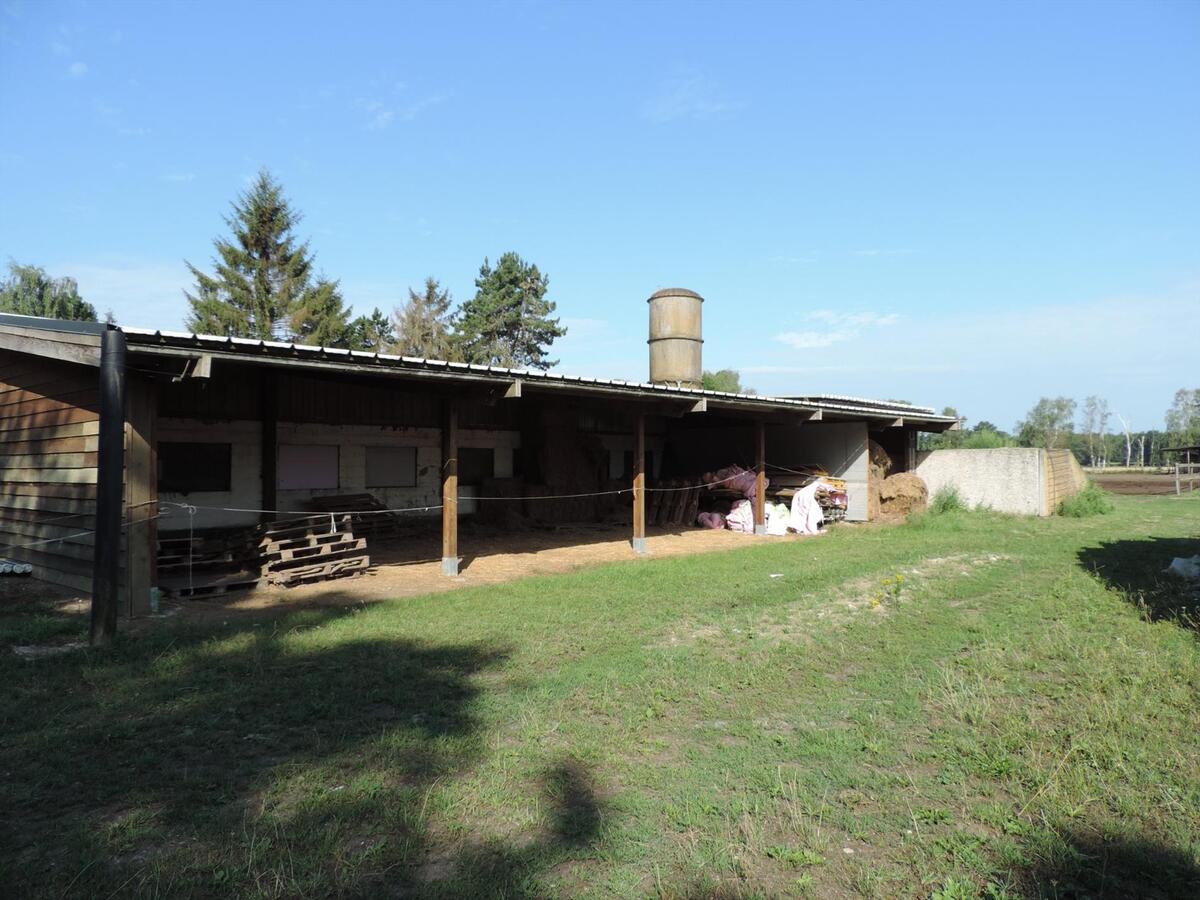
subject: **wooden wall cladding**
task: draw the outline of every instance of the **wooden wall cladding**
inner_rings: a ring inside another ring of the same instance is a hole
[[[97,442],[99,423],[96,368],[0,350],[0,555],[33,563],[36,577],[78,590],[90,590],[94,536],[80,533],[94,528]],[[56,541],[18,550],[14,546],[50,540]]]

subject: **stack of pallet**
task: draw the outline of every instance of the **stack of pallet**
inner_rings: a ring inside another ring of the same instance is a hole
[[[349,515],[332,515],[273,522],[247,529],[208,533],[193,537],[176,535],[160,537],[158,549],[159,587],[177,596],[202,596],[255,588],[264,583],[290,586],[365,572],[370,564],[366,538],[354,536]]]
[[[303,519],[272,523],[258,528],[256,551],[261,562],[261,572],[268,583],[288,586],[362,572],[369,568],[366,537],[355,537],[350,515],[334,516],[327,518]]]
[[[674,480],[666,482],[649,491],[647,499],[646,518],[647,524],[662,526],[676,524],[693,525],[699,512],[700,497],[704,487],[689,487],[690,482]]]

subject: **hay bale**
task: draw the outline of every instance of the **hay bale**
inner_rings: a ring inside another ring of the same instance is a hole
[[[925,509],[928,499],[928,488],[922,479],[911,473],[904,472],[885,478],[880,484],[879,496],[881,513],[886,516],[905,516],[912,512]]]
[[[888,475],[892,467],[892,461],[886,450],[877,442],[870,440],[868,444],[867,514],[868,520],[873,520],[879,517],[882,511],[880,493],[881,485]]]

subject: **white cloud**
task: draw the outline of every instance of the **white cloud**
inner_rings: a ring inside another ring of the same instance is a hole
[[[655,123],[663,123],[683,119],[701,120],[716,117],[738,109],[742,105],[727,98],[717,85],[701,74],[694,72],[689,72],[666,80],[659,84],[653,94],[644,101],[641,108],[641,117]]]
[[[1194,331],[1161,327],[1163,322],[1188,320],[1200,299],[1200,283],[1190,283],[1157,295],[1098,298],[1052,305],[1024,306],[997,304],[970,311],[932,310],[923,314],[908,312],[900,319],[891,314],[818,310],[807,317],[814,325],[780,335],[774,352],[763,346],[755,355],[727,361],[730,366],[756,378],[754,386],[766,394],[824,392],[900,397],[935,406],[955,405],[973,420],[988,419],[1008,427],[1042,396],[1103,396],[1138,429],[1161,427],[1162,415],[1175,390],[1193,380],[1196,368]]]
[[[434,93],[405,104],[390,104],[377,99],[367,99],[361,98],[355,101],[354,106],[367,114],[366,127],[370,130],[384,130],[397,121],[412,121],[426,110],[449,99],[449,95],[444,93]]]
[[[196,174],[192,172],[176,172],[163,174],[159,176],[159,180],[170,183],[187,183],[195,180]]]
[[[71,52],[71,47],[60,41],[56,40],[51,42],[50,47],[52,53],[57,56],[69,56]]]
[[[88,72],[88,68],[87,64],[81,61],[75,61],[67,68],[67,74],[73,78],[80,78]]]
[[[829,327],[818,330],[789,331],[775,335],[774,339],[795,349],[819,349],[858,338],[865,329],[883,327],[895,324],[900,318],[895,313],[884,314],[873,312],[845,313],[824,309],[810,312],[806,318]]]

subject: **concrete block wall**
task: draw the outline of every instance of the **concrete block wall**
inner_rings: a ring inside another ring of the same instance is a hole
[[[1055,451],[1060,455],[1051,460],[1046,451],[1038,448],[997,448],[993,449],[945,449],[918,453],[916,474],[925,481],[931,497],[944,487],[954,487],[967,505],[988,507],[1001,512],[1040,516],[1052,515],[1059,501],[1083,488],[1084,478],[1075,476],[1069,462],[1060,456],[1070,451]],[[1052,478],[1052,469],[1064,469],[1071,474],[1062,478]]]

